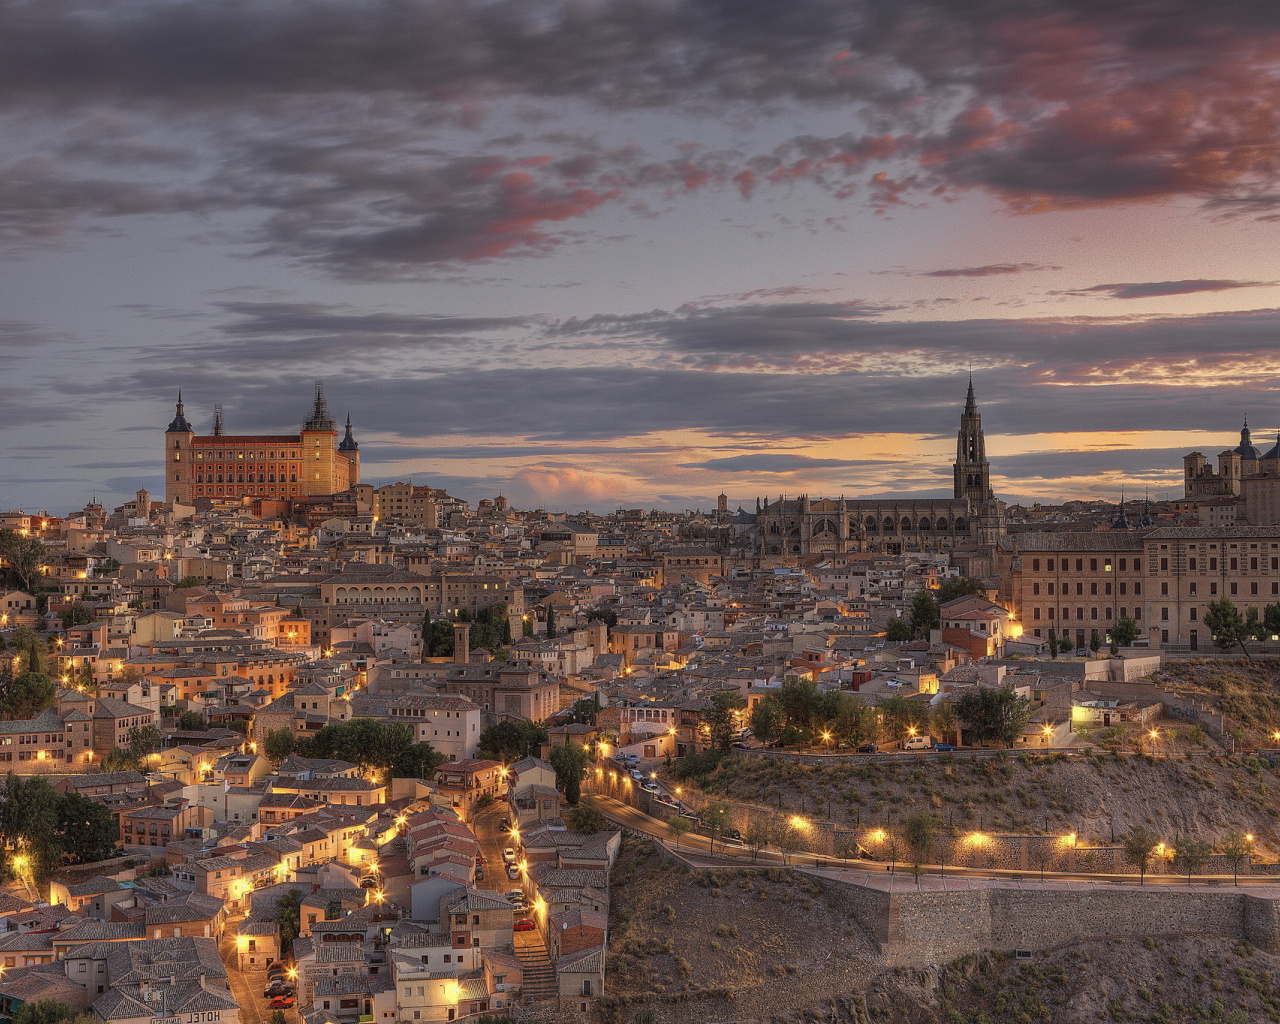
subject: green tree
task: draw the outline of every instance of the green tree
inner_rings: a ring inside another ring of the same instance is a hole
[[[296,740],[292,730],[287,727],[267,731],[263,747],[264,756],[274,764],[278,765],[295,751],[296,745]]]
[[[1145,873],[1158,842],[1155,836],[1143,826],[1136,826],[1129,831],[1122,841],[1123,851],[1126,863],[1139,869],[1140,874],[1140,885],[1145,883]]]
[[[1089,645],[1091,650],[1095,655],[1099,653],[1103,644],[1102,637],[1098,630],[1094,629],[1091,633],[1090,641]]]
[[[3,570],[3,575],[8,577],[15,586],[26,592],[33,592],[40,577],[40,567],[45,556],[44,545],[37,539],[24,537],[13,529],[0,529],[0,566]]]
[[[982,687],[964,692],[956,704],[956,714],[967,725],[970,741],[980,743],[998,741],[1005,746],[1011,746],[1024,732],[1031,715],[1031,703],[1027,698],[1019,696],[1011,686],[999,688]]]
[[[391,775],[398,760],[407,748],[413,745],[413,732],[409,726],[399,723],[385,724],[366,718],[358,718],[346,722],[326,725],[310,739],[306,752],[299,746],[294,750],[308,756],[345,760],[364,769],[377,772],[384,781]]]
[[[689,819],[680,814],[673,814],[666,822],[667,828],[675,839],[676,849],[680,849],[680,840],[684,836],[691,830],[691,823]]]
[[[17,868],[17,857],[24,858],[25,870],[40,886],[61,863],[63,850],[62,839],[62,801],[58,793],[43,778],[33,777],[24,779],[9,773],[5,782],[3,803],[0,803],[0,847],[14,854],[2,867],[10,872]]]
[[[189,710],[183,712],[178,718],[178,728],[185,731],[199,731],[207,728],[207,724],[203,716],[197,711]]]
[[[275,900],[276,911],[275,920],[279,928],[281,953],[285,957],[291,955],[293,942],[300,934],[300,908],[303,892],[297,889],[292,889]]]
[[[585,748],[571,743],[552,746],[548,759],[556,773],[556,785],[563,793],[567,802],[571,805],[575,805],[579,802],[581,791],[581,782],[586,769],[588,757]]]
[[[145,767],[138,758],[130,754],[126,749],[114,748],[103,757],[101,768],[103,772],[108,773],[143,769]]]
[[[746,703],[737,691],[719,691],[711,699],[711,707],[707,713],[706,720],[710,728],[711,745],[716,749],[728,751],[736,734],[739,711]]]
[[[886,625],[886,641],[891,642],[910,642],[914,637],[914,632],[909,621],[898,617],[894,617],[889,619]]]
[[[1238,645],[1247,658],[1253,659],[1246,642],[1253,638],[1253,630],[1249,621],[1240,612],[1229,598],[1224,597],[1209,601],[1201,620],[1209,631],[1216,646],[1225,652]],[[1253,626],[1257,624],[1257,611],[1251,608],[1253,615]]]
[[[186,575],[179,579],[174,585],[174,589],[188,589],[200,586],[201,582],[199,577],[192,575]]]
[[[45,999],[34,1002],[22,1004],[11,1018],[11,1024],[93,1024],[97,1019],[93,1013],[76,1014],[66,1003],[52,999]]]
[[[937,604],[941,606],[960,597],[975,595],[985,596],[987,588],[981,581],[972,577],[962,576],[946,580],[936,591]]]
[[[127,751],[131,756],[140,761],[149,755],[160,750],[164,740],[163,735],[157,727],[151,724],[132,727],[127,734]]]
[[[545,631],[547,639],[556,637],[556,615],[554,607],[548,604],[546,608],[546,627]]]
[[[1174,864],[1180,871],[1185,872],[1190,885],[1192,873],[1197,873],[1204,867],[1212,853],[1212,847],[1209,843],[1186,837],[1176,839]]]
[[[535,636],[534,624],[531,616],[525,615],[522,619],[522,636],[527,638]]]
[[[572,830],[586,834],[593,834],[603,831],[609,827],[609,822],[605,815],[595,807],[588,803],[565,812],[564,818],[565,822]]]
[[[729,825],[729,804],[722,802],[714,802],[707,805],[699,815],[700,821],[710,840],[710,852],[714,855],[716,842],[723,834]]]
[[[940,740],[947,741],[958,739],[956,735],[958,720],[955,709],[952,703],[947,700],[933,706],[932,715],[932,728]]]
[[[454,635],[452,621],[445,619],[432,621],[428,618],[423,623],[423,656],[427,658],[442,657],[452,657],[454,653]]]
[[[921,866],[926,859],[935,841],[940,823],[936,816],[927,812],[917,812],[904,821],[902,834],[903,840],[911,855],[913,872],[918,880]]]
[[[930,721],[930,707],[922,701],[903,696],[892,696],[880,700],[877,707],[882,716],[885,732],[890,738],[899,739],[909,735],[923,735],[928,733]]]
[[[1048,650],[1051,658],[1056,660],[1059,653],[1060,646],[1055,628],[1051,627],[1048,632],[1047,641]]]
[[[93,800],[72,793],[61,798],[59,809],[59,835],[63,852],[78,863],[88,863],[104,859],[110,856],[119,838],[115,817],[106,806]]]
[[[1219,850],[1220,854],[1228,859],[1232,867],[1234,884],[1238,886],[1239,868],[1244,863],[1248,863],[1251,850],[1251,841],[1248,837],[1238,832],[1233,831],[1228,834],[1220,845]]]
[[[617,624],[617,614],[615,610],[608,608],[594,608],[587,611],[586,618],[588,622],[597,620],[604,621],[609,628],[614,628]]]
[[[781,734],[784,722],[782,704],[772,695],[768,695],[758,702],[751,712],[749,718],[750,726],[753,736],[763,743],[770,743],[776,740]]]
[[[396,778],[417,779],[428,781],[432,779],[437,769],[448,760],[447,756],[434,748],[429,742],[419,742],[410,744],[398,753],[391,767],[391,777]]]
[[[92,610],[83,601],[76,601],[59,612],[59,618],[64,629],[68,629],[78,625],[85,625],[93,622],[94,618]]]
[[[284,1011],[280,1009],[273,1010],[268,1024],[287,1024],[287,1019]]]
[[[507,720],[495,724],[482,732],[477,742],[477,756],[507,763],[525,756],[536,756],[539,746],[547,741],[548,735],[544,728],[534,723],[522,721],[518,722]]]
[[[930,631],[938,626],[940,619],[938,603],[929,591],[921,591],[913,597],[909,618],[911,628],[915,637],[927,637]]]
[[[1122,647],[1131,645],[1140,636],[1140,629],[1135,619],[1129,616],[1122,616],[1110,630],[1112,639],[1115,644]]]
[[[0,717],[9,720],[27,720],[35,718],[40,712],[52,707],[56,700],[56,686],[47,675],[39,671],[27,671],[4,682],[0,698]]]

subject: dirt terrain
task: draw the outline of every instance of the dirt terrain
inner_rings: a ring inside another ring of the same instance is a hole
[[[693,872],[661,856],[649,841],[627,839],[612,876],[611,934],[607,971],[609,996],[601,1019],[631,1024],[639,1008],[668,1007],[666,1020],[720,1020],[756,1017],[767,1007],[806,1007],[817,993],[847,991],[868,984],[875,971],[869,960],[873,947],[853,921],[847,895],[840,886],[784,869],[726,869],[705,873]]]
[[[836,765],[819,768],[749,756],[730,757],[700,783],[702,792],[714,799],[796,812],[836,822],[843,827],[901,821],[918,810],[928,810],[966,830],[1037,834],[1077,834],[1082,840],[1109,843],[1141,824],[1166,837],[1186,836],[1214,842],[1232,831],[1257,836],[1258,861],[1276,857],[1280,846],[1280,772],[1265,758],[1256,756],[1156,757],[1101,754],[1085,758],[1017,757],[978,761],[955,758],[951,763]]]

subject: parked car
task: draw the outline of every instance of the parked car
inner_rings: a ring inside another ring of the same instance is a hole
[[[505,817],[500,820],[499,825],[500,830],[505,831],[509,831],[511,827],[511,820]]]
[[[740,831],[736,828],[726,828],[722,833],[724,838],[737,842],[742,842],[743,838]]]
[[[646,792],[653,794],[656,794],[660,793],[659,787],[651,781],[647,781],[642,783],[640,788]]]
[[[284,979],[287,974],[287,970],[282,964],[274,964],[268,968],[267,975],[268,979]]]
[[[508,878],[512,880],[520,879],[521,875],[520,869],[515,865],[513,864],[508,866],[506,870]]]
[[[263,996],[267,998],[271,998],[283,996],[288,996],[293,994],[293,987],[281,981],[277,981],[268,985],[263,992]]]
[[[638,755],[631,753],[625,753],[616,756],[615,760],[624,765],[634,765],[638,763],[639,759]]]
[[[484,880],[485,875],[483,867],[478,864],[475,869],[475,880],[480,881]]]
[[[269,1004],[270,1008],[275,1009],[287,1009],[293,1006],[295,1001],[292,995],[280,996],[272,998]]]
[[[532,920],[525,918],[514,923],[513,931],[518,932],[535,930],[536,926]]]
[[[647,776],[644,773],[637,769],[631,769],[628,774],[634,781],[642,783],[647,780]]]
[[[862,743],[856,749],[856,753],[878,753],[879,749],[878,745],[874,743]]]
[[[940,752],[951,752],[957,748],[951,744],[939,743],[934,746],[934,750]]]
[[[509,901],[512,905],[513,911],[517,913],[523,913],[528,909],[528,905],[523,898],[512,897]]]
[[[507,898],[516,897],[524,898],[525,894],[523,888],[512,888],[503,893],[503,896]]]
[[[934,746],[934,742],[931,737],[925,736],[910,736],[901,741],[901,749],[909,751],[913,750],[917,751],[930,749]]]
[[[504,848],[502,855],[504,862],[509,865],[515,862],[516,858],[516,853],[515,849],[511,847]]]

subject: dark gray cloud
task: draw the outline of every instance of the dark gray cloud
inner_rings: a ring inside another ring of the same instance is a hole
[[[1175,281],[1124,283],[1101,284],[1073,291],[1069,294],[1081,294],[1100,293],[1118,299],[1138,299],[1207,292],[1217,292],[1245,288],[1275,286],[1277,281],[1257,281],[1194,279]]]
[[[1035,271],[1050,271],[1063,270],[1061,266],[1023,262],[1021,263],[1008,263],[990,264],[979,266],[941,269],[923,273],[921,276],[941,278],[961,277],[972,278],[1007,275]]]
[[[831,468],[886,465],[888,460],[854,460],[813,458],[790,454],[773,454],[763,453],[716,458],[697,463],[682,463],[680,468],[693,469],[703,469],[730,472],[745,472],[777,474]]]

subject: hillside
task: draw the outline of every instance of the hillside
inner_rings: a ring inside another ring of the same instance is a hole
[[[728,869],[696,874],[660,855],[651,842],[628,839],[612,875],[611,933],[607,971],[610,998],[605,1001],[603,1021],[632,1022],[638,1007],[667,1007],[670,1021],[717,1020],[764,1017],[788,1006],[804,1008],[821,992],[834,994],[865,986],[874,974],[865,959],[874,949],[852,920],[848,889],[785,869]]]
[[[1236,732],[1238,741],[1247,746],[1279,747],[1272,734],[1280,729],[1280,660],[1272,659],[1253,661],[1246,660],[1204,659],[1192,661],[1172,661],[1150,678],[1182,695],[1206,701],[1228,717],[1227,730]]]
[[[746,755],[728,757],[697,783],[707,797],[819,817],[846,827],[900,821],[917,810],[930,810],[961,829],[991,832],[1077,834],[1084,841],[1110,842],[1138,824],[1147,826],[1168,840],[1181,835],[1213,841],[1232,831],[1256,835],[1259,859],[1273,858],[1280,849],[1280,775],[1267,759],[1255,756],[1155,757],[1102,754],[1081,758],[1016,756],[979,761],[966,759],[916,764],[841,764],[818,768]],[[686,792],[695,790],[691,781],[685,781]]]

